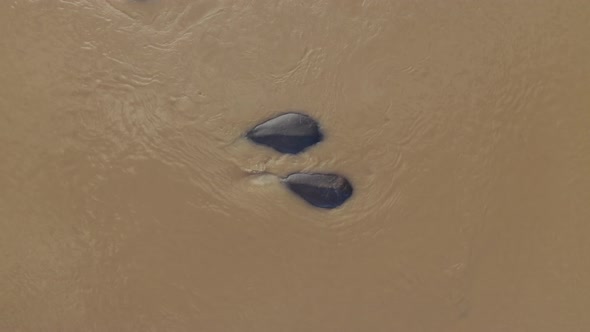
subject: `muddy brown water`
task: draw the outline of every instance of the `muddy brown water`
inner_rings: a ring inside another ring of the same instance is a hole
[[[590,4],[583,0],[414,1],[406,0],[342,1],[36,0],[1,1],[0,7],[0,331],[411,331],[566,331],[590,330],[590,297]],[[327,139],[299,156],[286,156],[239,139],[246,129],[286,109],[303,109],[321,122]],[[329,211],[314,209],[282,187],[273,174],[281,176],[297,171],[339,172],[355,183],[355,195],[341,208]]]

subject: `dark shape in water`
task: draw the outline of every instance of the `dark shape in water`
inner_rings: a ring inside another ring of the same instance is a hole
[[[320,208],[331,209],[335,208],[341,205],[353,195],[353,187],[346,178],[336,174],[308,173],[294,173],[281,180],[286,184],[288,188],[312,205]]]
[[[320,129],[317,121],[307,115],[295,112],[288,112],[259,124],[249,131],[246,135],[252,141],[259,144],[268,146],[281,153],[296,154],[323,140],[323,135]]]

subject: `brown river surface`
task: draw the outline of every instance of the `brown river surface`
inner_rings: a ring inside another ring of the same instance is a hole
[[[590,331],[590,14],[590,2],[583,0],[412,1],[402,0],[235,1],[231,0],[6,0],[0,4],[0,332],[68,331],[339,332],[377,331],[434,332],[563,332]],[[320,121],[327,139],[300,155],[288,156],[239,138],[252,126],[286,109],[301,109]],[[279,184],[278,177],[297,171],[337,172],[346,176],[355,186],[354,196],[337,210],[313,208]]]

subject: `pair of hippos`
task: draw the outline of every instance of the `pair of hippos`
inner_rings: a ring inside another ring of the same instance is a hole
[[[254,143],[269,147],[281,153],[290,154],[297,154],[322,141],[324,136],[317,121],[305,114],[298,112],[288,112],[275,117],[257,125],[246,133],[246,137]],[[349,181],[342,175],[326,173],[293,173],[280,180],[293,192],[310,204],[318,208],[332,209],[340,206],[352,196],[353,188]]]

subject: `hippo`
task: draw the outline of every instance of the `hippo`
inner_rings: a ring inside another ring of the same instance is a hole
[[[316,207],[327,209],[337,208],[350,198],[353,193],[353,188],[350,182],[344,177],[336,174],[322,173],[293,173],[285,177],[280,180],[293,192],[310,204]]]
[[[298,112],[288,112],[277,116],[257,125],[246,133],[246,137],[255,143],[267,146],[281,153],[290,154],[297,154],[314,145],[322,141],[324,136],[317,121],[305,114]]]

